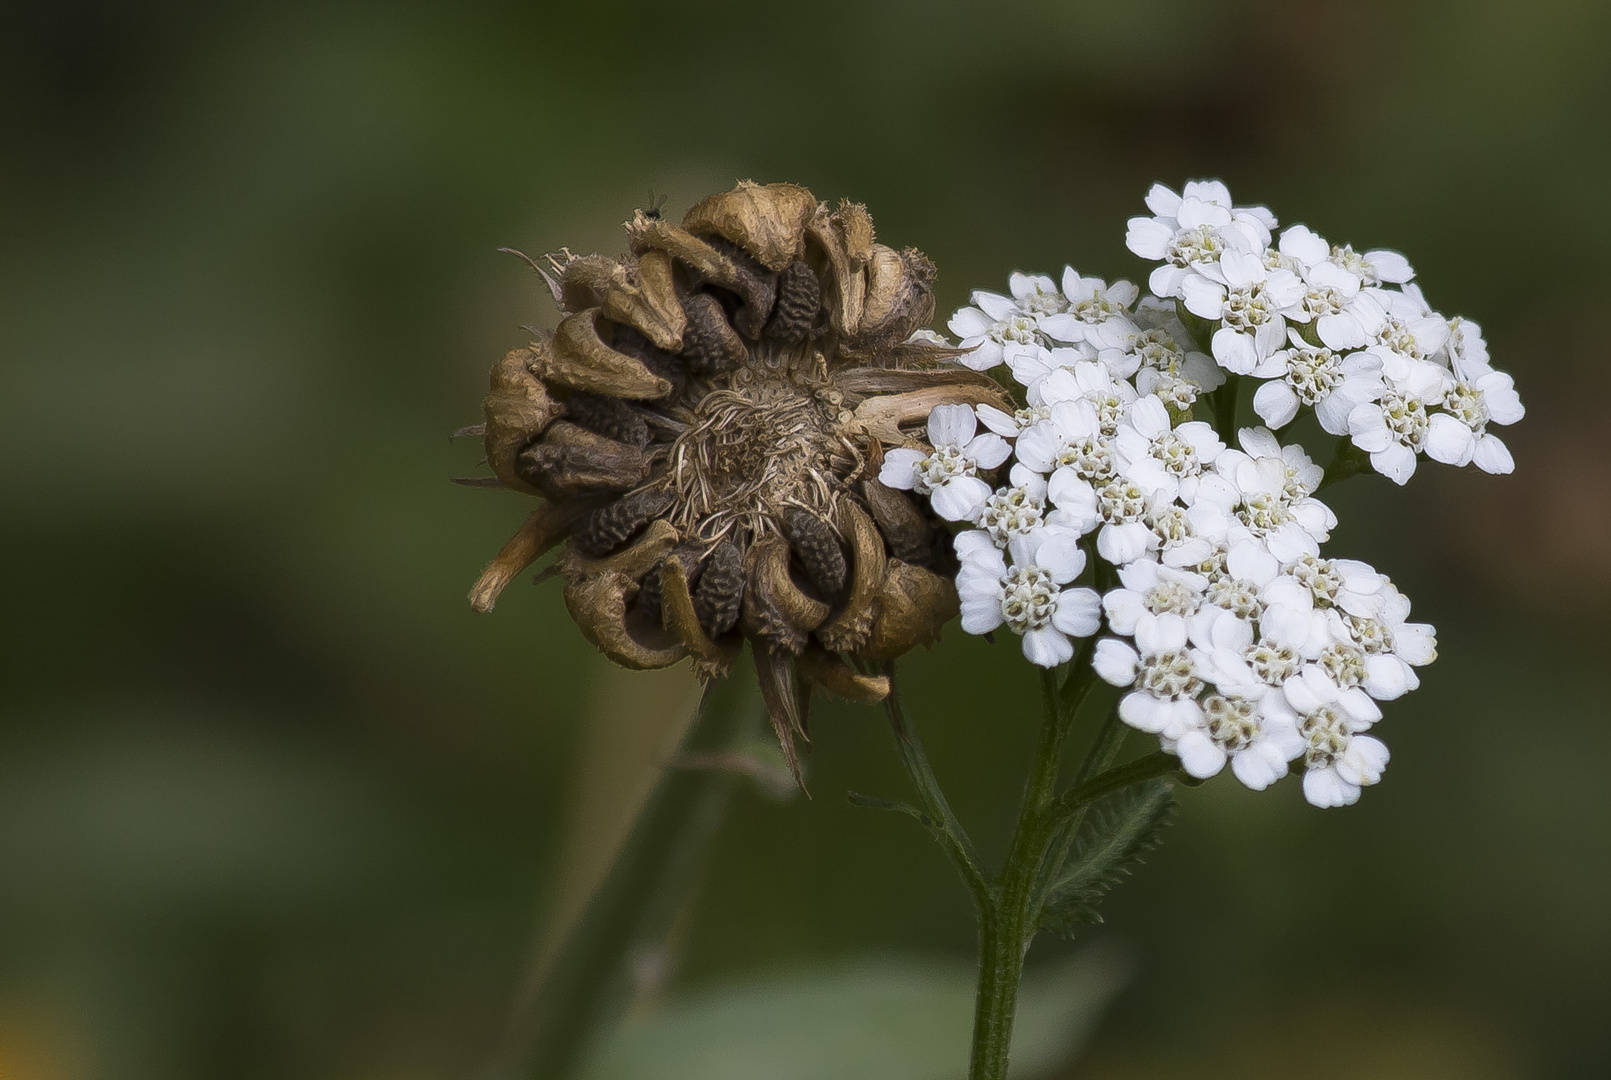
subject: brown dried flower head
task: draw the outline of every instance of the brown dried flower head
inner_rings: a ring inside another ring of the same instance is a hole
[[[877,243],[866,207],[844,201],[832,209],[799,185],[745,183],[695,204],[679,226],[640,210],[627,225],[629,255],[549,256],[553,274],[539,267],[565,316],[551,335],[506,355],[492,370],[483,431],[487,460],[499,484],[542,499],[477,582],[469,597],[477,610],[489,611],[504,586],[548,549],[569,542],[550,572],[565,578],[565,604],[584,635],[615,662],[636,669],[660,668],[690,657],[705,680],[725,675],[748,638],[772,720],[793,767],[795,736],[805,738],[810,687],[865,701],[887,695],[888,680],[846,660],[884,662],[933,639],[958,610],[947,533],[925,507],[876,480],[886,446],[925,446],[923,425],[935,405],[990,403],[1010,408],[991,378],[947,363],[955,351],[913,335],[933,317],[932,264],[915,248],[899,251]]]

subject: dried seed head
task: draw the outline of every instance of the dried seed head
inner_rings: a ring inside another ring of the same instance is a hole
[[[917,252],[878,245],[866,207],[846,202],[829,207],[798,186],[744,184],[698,203],[680,225],[641,211],[628,224],[630,256],[550,256],[553,288],[566,314],[551,338],[510,354],[494,369],[485,430],[489,464],[503,484],[550,499],[487,570],[472,599],[489,609],[504,585],[549,545],[572,538],[554,570],[567,579],[566,604],[590,641],[624,666],[653,668],[690,655],[705,678],[726,672],[742,635],[751,641],[768,706],[793,762],[793,737],[803,737],[811,682],[852,696],[877,697],[888,685],[844,666],[834,651],[883,660],[933,638],[955,611],[955,594],[946,580],[920,568],[948,535],[941,524],[874,480],[886,447],[920,446],[927,413],[937,403],[1009,405],[990,377],[948,365],[956,350],[907,338],[932,315],[932,265]]]

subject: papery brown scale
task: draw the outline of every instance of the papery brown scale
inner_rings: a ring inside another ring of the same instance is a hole
[[[669,381],[655,375],[642,362],[611,347],[600,334],[601,311],[595,307],[565,317],[560,324],[549,347],[540,351],[532,364],[533,371],[543,380],[573,389],[611,395],[627,399],[654,400],[667,396],[672,388]]]
[[[683,220],[683,227],[699,236],[719,236],[742,247],[767,269],[780,271],[798,256],[802,250],[805,226],[816,210],[816,198],[805,188],[790,184],[757,184],[742,182],[733,190],[709,196],[690,208]]]

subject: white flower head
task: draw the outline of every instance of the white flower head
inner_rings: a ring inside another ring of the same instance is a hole
[[[1225,184],[1218,181],[1188,181],[1180,195],[1159,183],[1150,190],[1145,203],[1154,216],[1131,218],[1125,240],[1129,250],[1143,258],[1164,263],[1151,273],[1149,288],[1159,297],[1180,297],[1184,280],[1203,271],[1211,273],[1226,251],[1238,251],[1262,258],[1276,220],[1264,207],[1234,207]]]
[[[993,491],[977,474],[980,469],[992,469],[1002,464],[1011,454],[1011,448],[1001,436],[988,432],[977,435],[977,420],[971,406],[961,404],[936,406],[929,414],[927,432],[932,451],[903,447],[887,451],[878,479],[888,487],[913,491],[929,496],[936,513],[947,521],[975,521]]]
[[[1240,252],[1227,252],[1220,258],[1215,279],[1195,274],[1182,281],[1184,303],[1191,313],[1203,319],[1220,323],[1212,338],[1213,357],[1230,372],[1250,375],[1260,362],[1286,343],[1287,318],[1301,318],[1305,290],[1302,281],[1289,270],[1268,268],[1260,257]]]
[[[1295,331],[1288,331],[1289,347],[1276,352],[1261,362],[1252,375],[1271,380],[1258,387],[1252,403],[1259,416],[1272,428],[1280,428],[1291,422],[1303,406],[1313,409],[1323,429],[1333,435],[1347,434],[1349,414],[1355,406],[1378,399],[1384,390],[1381,359],[1367,352],[1339,353],[1325,346],[1313,347]]]
[[[1066,310],[1043,320],[1042,327],[1047,336],[1059,341],[1074,343],[1085,341],[1099,347],[1123,340],[1136,332],[1136,326],[1130,317],[1130,310],[1140,294],[1135,285],[1121,280],[1110,285],[1101,279],[1082,277],[1070,267],[1064,270],[1061,289],[1068,302]]]
[[[1082,573],[1087,559],[1074,534],[1049,527],[1014,539],[1010,542],[1011,567],[994,544],[968,542],[957,581],[963,630],[973,634],[987,634],[1004,624],[1021,637],[1024,656],[1041,667],[1052,667],[1070,660],[1074,652],[1070,637],[1090,637],[1100,626],[1100,600],[1092,589],[1066,587]]]
[[[1024,353],[1042,349],[1046,342],[1040,331],[1037,316],[1021,309],[1011,298],[983,290],[976,290],[971,297],[972,305],[958,310],[947,323],[948,329],[961,339],[959,347],[970,351],[958,358],[962,364],[975,370],[988,370],[1004,363],[1011,363]]]

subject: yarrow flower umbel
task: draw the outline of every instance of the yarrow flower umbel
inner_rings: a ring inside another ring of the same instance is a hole
[[[1422,457],[1503,474],[1514,464],[1495,429],[1524,415],[1510,376],[1492,369],[1478,325],[1438,314],[1425,302],[1408,261],[1397,252],[1335,245],[1301,224],[1283,230],[1265,207],[1237,207],[1221,182],[1191,182],[1179,194],[1159,184],[1146,197],[1150,215],[1130,220],[1126,245],[1157,265],[1147,278],[1151,294],[1065,269],[1058,287],[1051,275],[1014,273],[1007,294],[981,291],[949,321],[967,366],[982,371],[1007,366],[1023,407],[947,405],[929,417],[931,453],[891,450],[880,475],[886,485],[927,495],[938,517],[967,527],[955,537],[963,629],[979,635],[1005,628],[1022,637],[1024,655],[1043,668],[1065,663],[1106,622],[1089,660],[1100,677],[1125,689],[1118,715],[1130,726],[1154,734],[1190,775],[1207,778],[1228,765],[1245,786],[1263,790],[1295,767],[1308,800],[1323,807],[1351,803],[1381,778],[1389,753],[1373,732],[1380,707],[1419,685],[1415,669],[1436,658],[1433,629],[1408,620],[1409,602],[1385,577],[1364,563],[1321,555],[1337,517],[1316,495],[1328,472],[1275,434],[1309,410],[1337,444],[1338,476],[1362,463],[1402,485]],[[1249,405],[1265,426],[1233,428],[1240,380],[1254,382]]]

